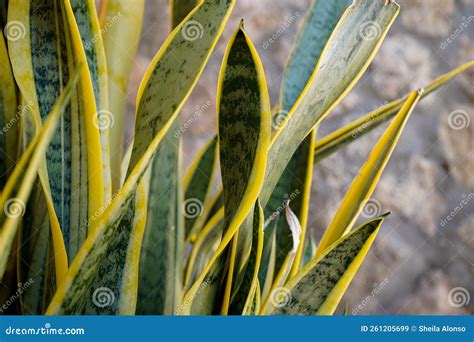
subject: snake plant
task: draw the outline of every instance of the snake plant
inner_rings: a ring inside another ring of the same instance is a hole
[[[278,104],[272,111],[262,61],[242,20],[227,44],[217,84],[217,135],[209,140],[186,172],[182,169],[182,133],[186,131],[179,114],[200,77],[231,14],[236,0],[170,0],[171,31],[149,66],[138,91],[133,144],[126,146],[125,105],[131,67],[140,37],[145,1],[141,0],[102,0],[98,13],[93,0],[13,0],[1,2],[4,35],[0,40],[1,193],[0,264],[0,308],[2,313],[30,314],[221,315],[296,315],[333,314],[388,214],[353,227],[363,207],[370,197],[418,101],[473,65],[472,60],[429,84],[387,104],[322,138],[317,137],[318,126],[352,89],[369,66],[400,9],[392,0],[315,0],[309,8],[285,70]],[[348,190],[319,244],[315,243],[308,226],[308,211],[314,165],[386,122],[390,122]]]

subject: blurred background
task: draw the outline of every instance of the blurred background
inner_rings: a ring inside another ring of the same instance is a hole
[[[474,301],[470,297],[474,290],[474,77],[472,69],[425,100],[417,107],[375,192],[362,214],[365,220],[387,211],[392,212],[343,301],[352,315],[377,314],[383,315],[430,314],[474,314]],[[426,85],[435,78],[474,58],[474,0],[400,0],[401,12],[369,70],[347,97],[324,122],[319,132],[320,137],[373,110],[388,101],[399,98],[409,91]],[[227,41],[241,19],[245,18],[245,27],[255,44],[264,64],[272,105],[277,104],[283,70],[300,24],[310,4],[311,0],[237,0],[237,5],[222,37],[204,73],[182,113],[182,119],[187,128],[184,133],[184,163],[186,168],[200,149],[216,131],[215,104],[218,72]],[[355,175],[386,126],[383,126],[319,164],[315,169],[309,224],[317,240],[321,237]],[[138,86],[150,62],[169,32],[168,0],[147,0],[141,41],[133,68],[128,103],[130,118],[133,114]],[[134,132],[131,119],[128,133]]]

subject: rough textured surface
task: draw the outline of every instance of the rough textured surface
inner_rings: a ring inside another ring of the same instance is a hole
[[[344,299],[352,311],[368,297],[372,299],[352,314],[415,314],[419,313],[450,314],[474,313],[472,302],[460,308],[453,308],[446,300],[451,288],[464,287],[473,295],[473,270],[474,254],[459,234],[472,235],[473,223],[466,218],[474,212],[474,199],[455,213],[453,218],[444,225],[442,220],[453,212],[463,199],[462,194],[472,193],[473,171],[464,165],[464,176],[460,177],[453,167],[453,159],[469,158],[469,151],[457,140],[469,133],[459,130],[449,130],[447,114],[465,107],[471,119],[469,129],[473,128],[472,107],[474,76],[465,73],[432,96],[423,101],[413,114],[378,188],[373,197],[381,203],[382,212],[392,211],[366,260]],[[376,60],[354,90],[329,117],[319,130],[321,136],[383,104],[388,98],[382,95],[397,96],[473,58],[472,47],[472,21],[470,30],[455,31],[474,13],[474,2],[470,0],[458,2],[451,0],[422,1],[400,0],[401,12],[379,53],[386,57]],[[264,64],[272,105],[277,102],[283,69],[299,26],[309,5],[310,0],[239,0],[221,39],[205,71],[183,111],[184,164],[188,167],[193,157],[216,131],[215,98],[217,77],[225,46],[241,18],[245,18],[245,27],[255,44]],[[345,191],[382,131],[384,125],[355,144],[326,160],[315,169],[313,191],[309,224],[319,238],[331,219]],[[134,70],[130,92],[130,113],[132,114],[136,90],[147,65],[165,38],[168,31],[167,0],[148,1],[141,44]],[[392,75],[392,67],[386,64],[400,65],[399,71]],[[400,50],[392,41],[404,43],[404,51]],[[414,300],[417,306],[404,306]],[[431,280],[427,289],[426,279]],[[470,151],[472,157],[472,134]]]

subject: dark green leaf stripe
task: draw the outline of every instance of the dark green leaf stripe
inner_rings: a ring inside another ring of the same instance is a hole
[[[137,117],[151,119],[146,125],[153,131],[150,135],[144,134],[139,128],[135,143],[140,152],[140,161],[131,163],[128,177],[121,190],[104,212],[93,224],[88,237],[71,266],[65,280],[56,293],[48,309],[49,314],[89,312],[129,314],[135,313],[137,297],[139,259],[142,239],[141,235],[144,230],[147,210],[146,201],[143,197],[146,191],[142,179],[166,134],[172,125],[180,107],[197,80],[189,77],[198,77],[220,33],[221,28],[228,16],[234,1],[206,1],[193,12],[197,19],[201,19],[202,25],[207,28],[212,27],[212,39],[186,40],[178,29],[173,32],[155,58],[146,75],[139,93]],[[101,284],[112,292],[119,302],[105,310],[94,307],[89,292]],[[186,68],[181,64],[180,72],[171,74],[178,60],[173,55],[185,58],[189,63]],[[141,136],[149,138],[145,140],[147,145],[141,145]],[[166,115],[161,116],[162,112],[156,108],[167,109]],[[98,274],[86,270],[100,270]],[[164,105],[164,98],[170,106]],[[179,100],[175,108],[172,104]],[[221,15],[213,18],[211,14]],[[163,124],[154,126],[158,121]],[[166,90],[161,94],[159,89]],[[104,279],[99,278],[106,273]],[[182,55],[183,50],[188,53]]]
[[[205,214],[203,211],[204,206],[208,203],[208,199],[212,184],[214,173],[217,167],[217,139],[215,136],[203,149],[201,153],[197,156],[195,161],[191,166],[184,180],[185,194],[185,199],[184,203],[196,203],[199,207],[198,212],[185,215],[185,235],[187,240],[192,235],[196,234],[199,227],[205,218]]]
[[[180,180],[179,176],[180,162],[180,148],[174,145],[180,141],[171,136],[172,141],[163,141],[158,149],[151,167],[147,204],[148,208],[147,220],[140,259],[137,307],[137,314],[143,315],[158,314],[171,315],[178,302],[182,284],[181,264],[183,239],[182,214],[180,196]],[[173,128],[177,128],[180,121],[176,120],[169,132],[174,132]]]
[[[264,215],[258,200],[255,205],[253,219],[253,230],[251,250],[248,263],[243,278],[242,283],[236,294],[231,300],[231,305],[229,309],[229,314],[240,315],[242,314],[245,306],[248,305],[248,300],[254,297],[258,280],[258,275],[262,254],[261,245],[263,248],[263,231]]]
[[[67,252],[70,260],[75,254],[80,244],[84,240],[86,233],[85,229],[88,216],[88,207],[87,203],[88,195],[87,162],[85,156],[85,126],[84,119],[79,113],[77,107],[68,106],[65,112],[59,127],[47,153],[47,165],[51,192],[56,213],[62,230]],[[49,0],[45,1],[31,0],[30,7],[31,54],[37,98],[41,117],[45,120],[56,100],[69,78],[71,68],[75,65],[71,50],[71,41],[68,33],[69,29],[65,17],[64,11],[57,1]],[[51,43],[44,44],[45,40]]]
[[[314,69],[324,47],[340,18],[346,9],[353,1],[351,0],[314,0],[305,17],[304,23],[299,31],[295,46],[289,59],[282,79],[281,98],[281,110],[288,111],[292,108],[310,79]]]
[[[167,129],[166,125],[169,121],[180,109],[196,83],[213,49],[234,4],[235,0],[205,0],[195,9],[185,22],[182,22],[166,41],[152,63],[151,70],[145,77],[140,88],[138,100],[139,102],[136,120],[135,138],[129,170],[129,174],[140,159],[154,138],[163,128]]]
[[[42,187],[38,180],[36,183],[27,205],[20,232],[21,232],[18,254],[18,259],[20,271],[19,275],[21,284],[28,289],[22,293],[21,303],[22,305],[22,313],[28,315],[42,315],[46,309],[45,303],[49,301],[49,292],[53,292],[51,288],[54,284],[53,274],[47,271],[55,264],[49,253],[52,247],[49,223],[49,218]]]
[[[285,287],[286,300],[279,305],[277,305],[282,307],[274,307],[272,315],[312,315],[317,313],[320,308],[330,297],[331,293],[337,290],[337,286],[347,274],[354,274],[360,266],[359,259],[363,259],[377,232],[383,221],[383,216],[363,225],[344,237],[332,246],[327,253],[318,260],[314,260],[309,264],[292,280]],[[346,287],[349,283],[344,280]]]
[[[75,20],[82,44],[75,47],[79,53],[84,53],[90,76],[90,81],[93,92],[93,99],[95,102],[96,125],[100,132],[100,137],[103,167],[103,176],[105,200],[109,202],[111,194],[110,153],[109,131],[110,127],[115,121],[113,113],[108,112],[107,72],[105,54],[101,33],[99,30],[99,23],[95,7],[94,0],[69,0],[70,5],[74,15]]]
[[[197,6],[200,1],[198,0],[170,0],[170,9],[171,25],[172,29],[176,27],[191,11],[195,7]]]

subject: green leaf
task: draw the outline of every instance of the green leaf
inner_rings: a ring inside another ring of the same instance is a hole
[[[107,69],[105,53],[100,27],[94,0],[70,0],[65,3],[66,11],[72,10],[75,20],[76,25],[70,24],[72,30],[78,30],[73,36],[76,52],[82,54],[81,59],[86,60],[90,76],[88,80],[93,90],[93,98],[95,102],[96,115],[95,122],[100,132],[100,140],[102,155],[104,193],[106,202],[110,201],[112,194],[110,159],[110,128],[114,123],[114,117],[113,113],[109,111]]]
[[[171,24],[172,28],[176,27],[191,11],[195,7],[199,4],[200,0],[170,0],[170,10]]]
[[[253,223],[253,233],[251,245],[251,250],[248,263],[243,278],[242,283],[237,293],[232,298],[229,310],[229,314],[239,315],[244,313],[246,311],[251,311],[248,308],[254,305],[254,301],[258,286],[259,288],[258,277],[263,249],[264,236],[263,232],[264,218],[263,211],[258,201],[257,202],[254,208]]]
[[[19,130],[21,118],[21,112],[17,107],[16,87],[12,72],[9,58],[3,35],[0,39],[0,82],[2,85],[0,91],[0,177],[0,188],[3,188],[9,175],[14,167],[19,150]]]
[[[401,134],[414,108],[418,102],[423,90],[411,93],[397,115],[375,146],[368,158],[351,185],[325,233],[323,236],[316,252],[316,257],[321,255],[327,248],[344,234],[350,230],[358,215],[373,192],[381,175],[391,156]]]
[[[0,224],[2,228],[0,230],[0,280],[3,276],[12,246],[13,241],[15,237],[20,223],[32,188],[35,182],[39,166],[43,159],[48,146],[52,140],[59,122],[59,118],[65,109],[72,95],[72,91],[78,80],[78,73],[76,73],[65,88],[57,101],[39,133],[33,140],[19,160],[1,193],[0,198],[0,208],[3,208],[0,214]]]
[[[138,292],[137,315],[157,314],[172,315],[180,300],[182,283],[182,274],[183,244],[184,238],[182,200],[180,177],[181,162],[180,155],[179,141],[175,141],[173,137],[169,137],[172,141],[164,140],[160,145],[151,167],[147,204],[148,208],[147,220],[140,258]],[[176,129],[180,121],[176,120],[173,125]],[[172,127],[167,135],[174,132]]]
[[[106,0],[103,9],[102,35],[106,58],[108,85],[109,110],[113,117],[113,124],[110,128],[110,158],[112,178],[112,186],[113,192],[116,192],[122,184],[122,166],[124,150],[126,111],[126,104],[129,87],[130,72],[132,67],[140,39],[145,5],[145,0]]]
[[[36,181],[27,204],[20,231],[18,248],[17,252],[18,258],[17,264],[19,270],[18,275],[20,283],[29,288],[21,294],[21,308],[23,314],[32,315],[39,315],[43,314],[55,288],[54,272],[50,272],[54,263],[51,234],[49,226],[49,221],[48,210],[42,187],[39,181]]]
[[[278,216],[274,221],[270,222],[267,219],[264,224],[264,246],[262,254],[261,262],[261,266],[259,272],[259,282],[261,285],[261,297],[265,298],[269,292],[272,285],[275,274],[275,267],[277,250],[276,239],[276,227],[277,223],[280,218]]]
[[[314,153],[315,153],[314,163],[317,163],[349,144],[355,141],[371,131],[383,123],[388,121],[396,115],[406,100],[408,96],[394,101],[393,101],[381,107],[350,123],[330,134],[316,141]],[[474,66],[474,61],[471,61],[441,76],[427,86],[420,99],[420,100],[437,90],[460,73]]]
[[[281,90],[280,109],[276,115],[281,116],[290,111],[298,99],[311,77],[324,48],[339,19],[350,4],[348,0],[343,1],[337,0],[322,1],[314,0],[306,15],[284,73]],[[312,150],[316,134],[316,129],[305,138],[291,158],[279,180],[266,207],[266,212],[270,215],[281,206],[286,197],[293,197],[291,203],[302,225],[302,240],[306,235],[306,228],[313,170],[312,166],[314,157]],[[277,248],[279,252],[276,261],[276,271],[280,269],[291,248],[291,237],[286,220],[279,220],[277,231]],[[291,274],[294,275],[299,270],[303,253],[303,243],[301,243],[293,262]],[[274,118],[274,123],[278,123],[284,117]]]
[[[84,67],[81,71],[81,77],[70,104],[67,108],[46,155],[46,165],[40,167],[41,178],[47,201],[52,229],[56,231],[61,229],[65,242],[55,240],[56,250],[63,249],[58,243],[65,244],[69,259],[73,258],[88,233],[86,223],[90,216],[103,206],[105,197],[99,128],[95,125],[97,114],[92,85],[88,69]],[[22,39],[9,39],[8,43],[14,76],[38,130],[47,116],[78,64],[87,65],[78,30],[69,2],[59,4],[54,1],[20,0],[9,3],[9,21],[19,27],[24,36]],[[6,34],[14,34],[15,25],[11,24],[12,32]],[[64,274],[64,270],[58,274],[59,280]]]
[[[341,16],[347,8],[354,1],[350,0],[313,0],[298,34],[296,42],[287,64],[282,78],[280,111],[288,112],[293,106],[300,96],[312,75],[323,49]]]
[[[218,39],[234,5],[235,0],[205,0],[190,13],[186,20],[180,23],[167,39],[153,61],[140,86],[137,103],[139,103],[136,117],[135,138],[128,174],[132,171],[158,133],[164,129],[167,130],[189,96],[203,70],[206,63]]]
[[[335,311],[339,302],[365,257],[378,232],[385,217],[380,217],[359,227],[330,246],[321,257],[312,259],[298,274],[276,293],[272,296],[270,312],[273,315],[311,315],[315,314],[330,315]]]
[[[191,165],[184,179],[183,184],[185,191],[184,209],[190,209],[185,214],[185,236],[187,240],[196,235],[203,222],[206,218],[205,208],[211,208],[211,203],[209,197],[215,172],[217,168],[217,139],[213,138],[209,142],[202,150]]]
[[[268,161],[265,176],[265,181],[261,195],[262,205],[266,205],[271,194],[290,159],[300,144],[313,128],[321,122],[352,88],[367,68],[381,44],[385,36],[399,11],[397,4],[383,0],[358,0],[346,10],[322,52],[319,60],[311,78],[300,97],[292,108],[281,127],[275,132],[268,154]],[[377,27],[378,35],[372,39],[364,39],[363,31],[368,24]]]
[[[231,293],[233,269],[231,261],[228,271],[224,267],[226,254],[221,255],[227,245],[234,236],[252,208],[258,196],[263,180],[263,172],[266,161],[266,154],[270,138],[270,106],[262,64],[252,43],[246,34],[241,24],[232,37],[225,54],[220,74],[218,90],[218,115],[219,120],[218,129],[221,169],[224,199],[224,234],[222,241],[206,267],[186,294],[183,304],[179,311],[180,315],[191,311],[192,304],[196,297],[206,297],[207,299],[198,298],[200,313],[204,313],[203,308],[209,308],[218,309],[220,281],[225,277],[221,276],[225,271],[229,277],[224,289],[223,298],[222,313],[227,313]],[[234,242],[234,252],[229,251],[230,255],[236,255],[237,246]],[[203,283],[207,285],[205,291],[199,290]]]
[[[172,33],[154,59],[144,79],[138,98],[137,118],[143,125],[145,119],[154,121],[147,124],[147,134],[138,128],[135,144],[135,162],[132,151],[132,161],[127,179],[117,195],[106,209],[99,212],[96,219],[92,221],[91,232],[72,264],[64,281],[57,291],[48,309],[47,314],[72,313],[134,314],[137,298],[139,258],[147,210],[144,196],[146,190],[143,177],[179,111],[197,80],[217,40],[233,6],[234,1],[209,1],[202,2],[187,20],[201,20],[203,26],[210,30],[201,39],[185,40],[181,30],[188,21],[182,23]],[[107,298],[115,299],[108,302],[109,306],[95,305],[91,292],[106,289]],[[180,73],[169,74],[169,70],[173,69],[177,62],[175,56],[182,56],[185,66]]]

